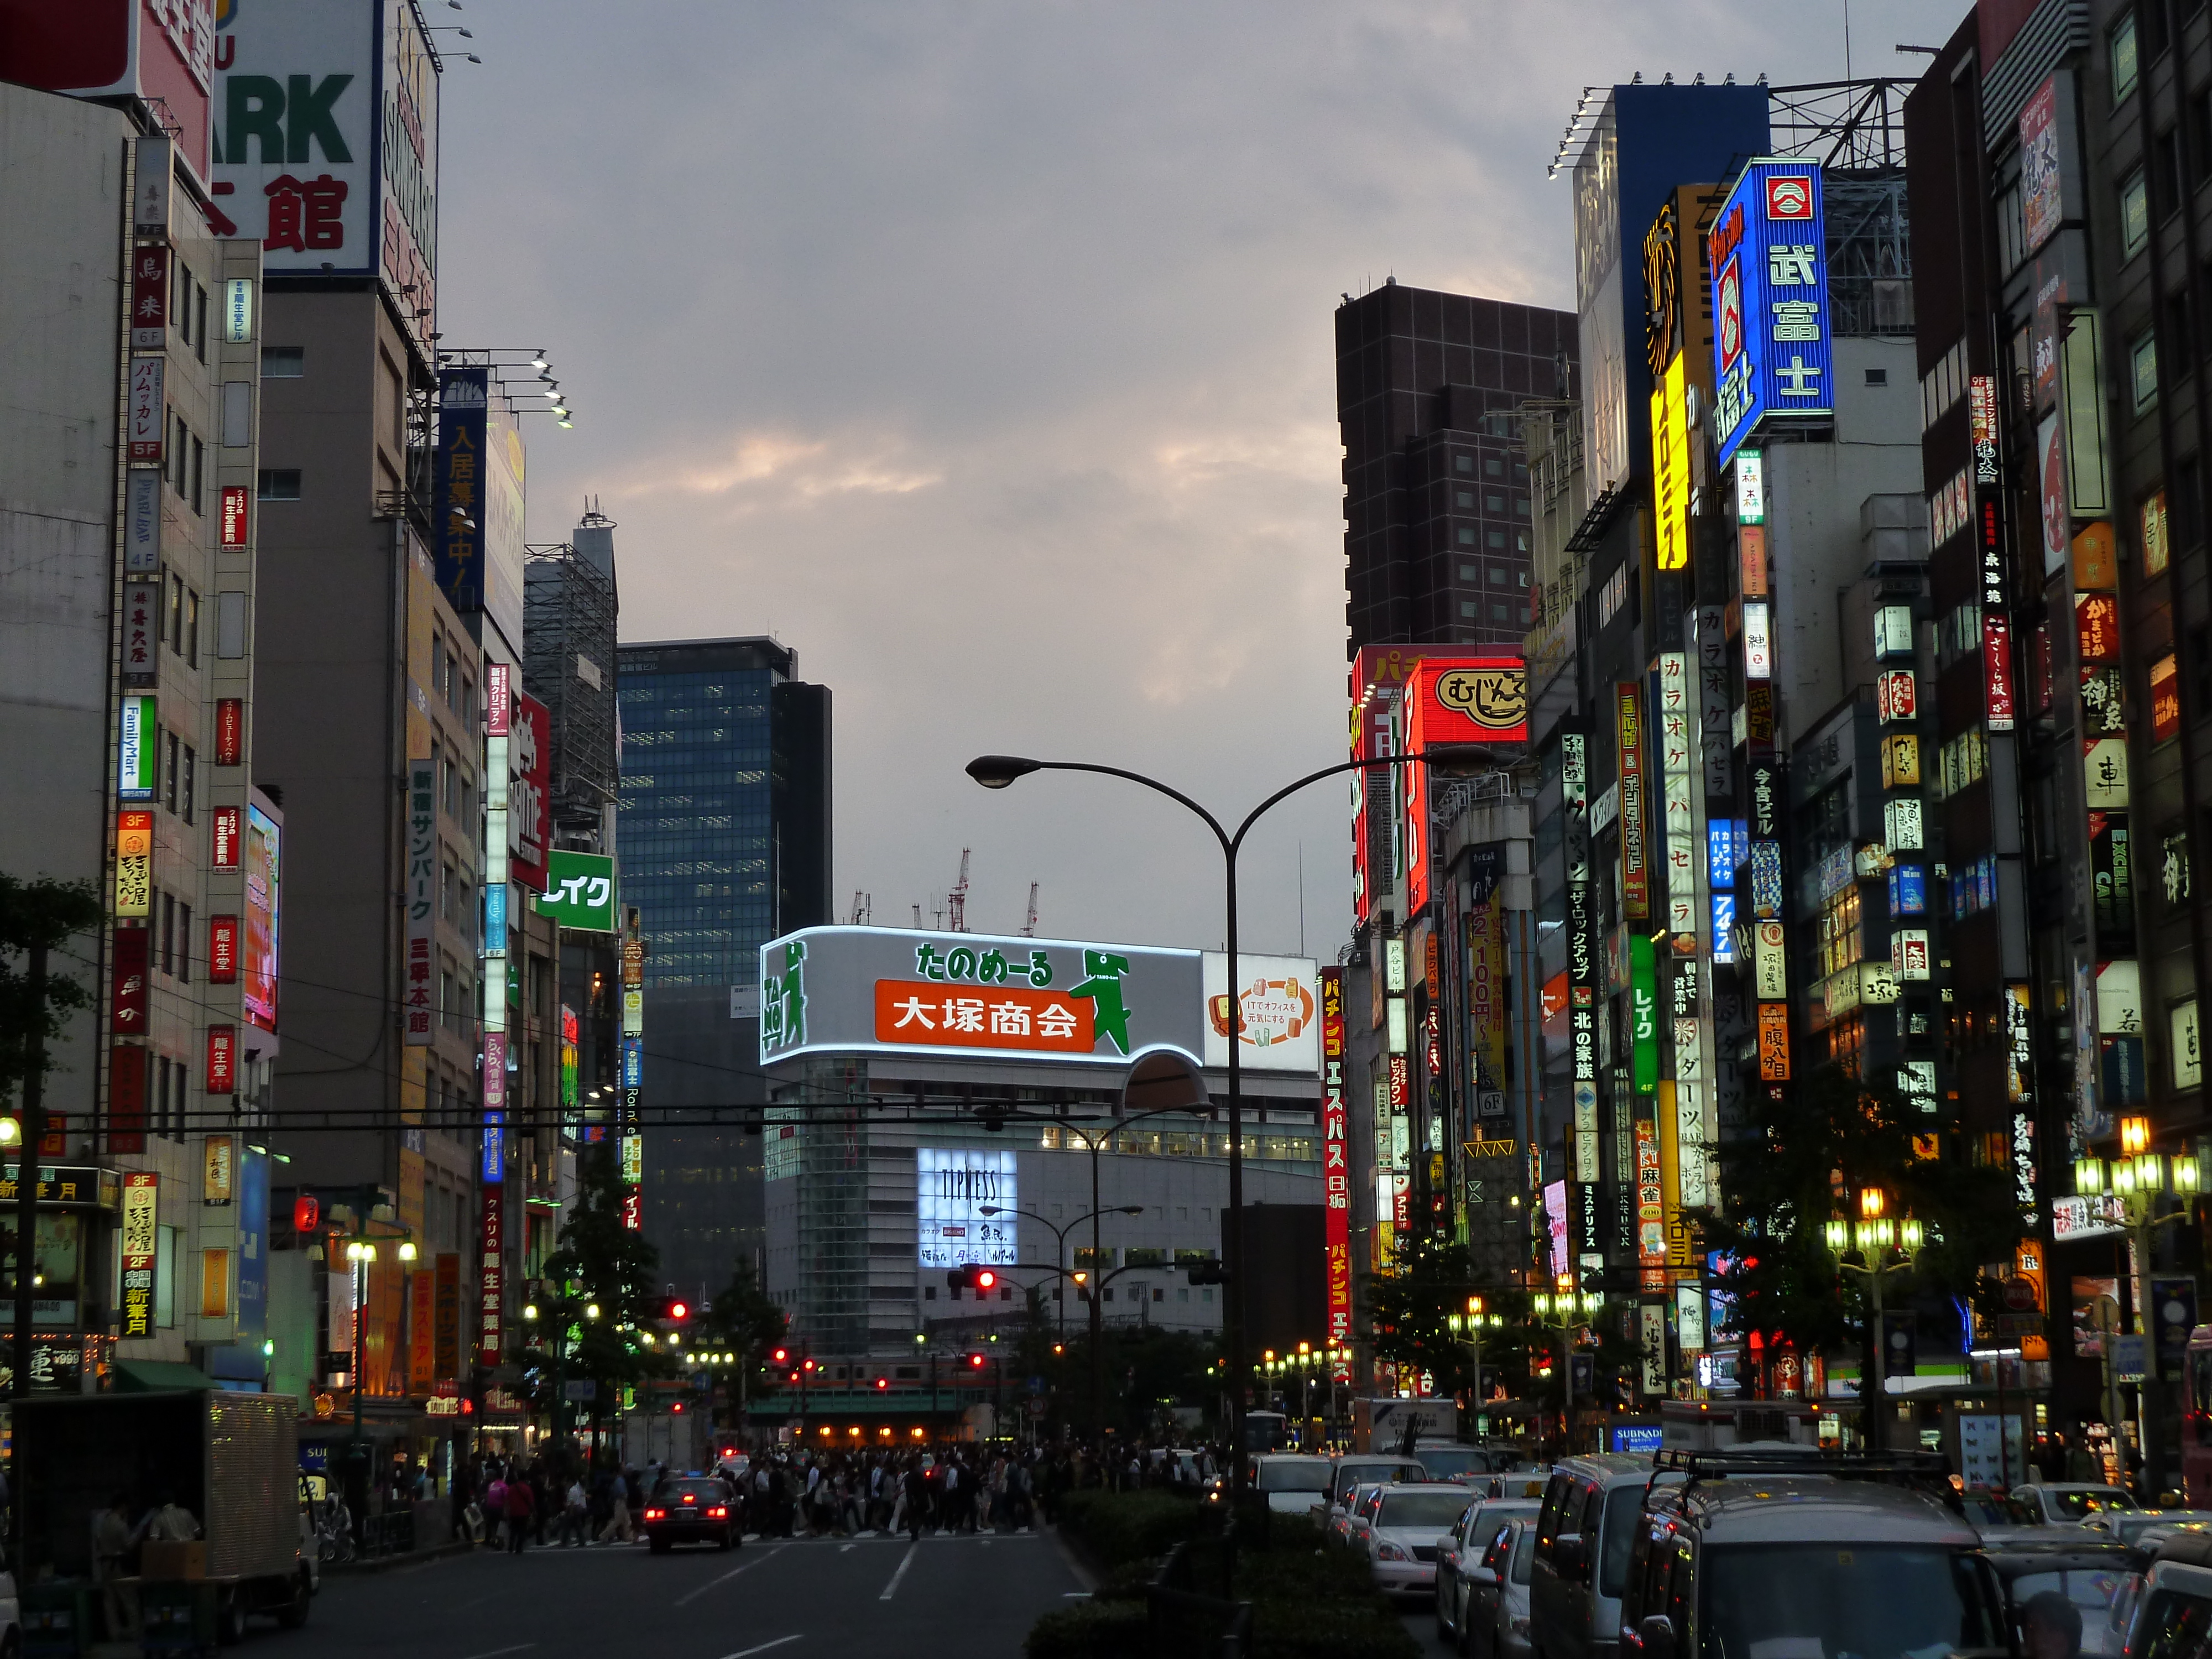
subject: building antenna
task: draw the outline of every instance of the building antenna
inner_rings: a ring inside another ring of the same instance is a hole
[[[970,849],[963,847],[957,880],[946,897],[949,915],[949,931],[956,933],[969,932],[965,919],[965,902],[969,890]]]
[[[1297,873],[1300,927],[1298,955],[1302,957],[1305,955],[1306,940],[1305,892],[1303,871],[1303,839],[1297,842]]]
[[[1039,884],[1033,880],[1030,886],[1024,923],[1020,931],[1021,937],[1035,938],[1038,920],[1038,902]]]
[[[921,931],[921,905],[916,901],[913,905],[913,927],[915,931]]]
[[[1843,0],[1843,11],[1845,61],[1845,79],[1848,82],[1851,78],[1851,53],[1850,14],[1850,0]]]

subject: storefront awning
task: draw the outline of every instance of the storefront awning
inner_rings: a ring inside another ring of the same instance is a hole
[[[182,1363],[119,1358],[114,1364],[114,1387],[118,1392],[137,1392],[187,1389],[211,1389],[219,1386],[215,1380],[194,1366]]]

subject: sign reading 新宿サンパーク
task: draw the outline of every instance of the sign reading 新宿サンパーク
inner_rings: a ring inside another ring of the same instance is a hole
[[[1212,953],[1130,945],[857,927],[806,929],[769,943],[761,954],[759,1055],[764,1065],[811,1052],[933,1052],[1118,1066],[1146,1048],[1172,1047],[1206,1064],[1226,1063],[1229,996],[1225,960]],[[1313,964],[1307,960],[1239,956],[1240,1063],[1255,1071],[1314,1073],[1319,1062]],[[1209,990],[1220,1005],[1218,1022],[1207,1005]]]

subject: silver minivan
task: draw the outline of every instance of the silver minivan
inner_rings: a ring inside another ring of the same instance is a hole
[[[1565,1458],[1555,1465],[1539,1512],[1530,1595],[1531,1643],[1537,1659],[1614,1659],[1618,1652],[1620,1599],[1646,1488],[1652,1479],[1652,1460],[1638,1454],[1598,1454]]]

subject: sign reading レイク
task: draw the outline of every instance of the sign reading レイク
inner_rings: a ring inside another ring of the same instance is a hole
[[[614,859],[609,855],[553,849],[547,852],[545,890],[535,899],[538,911],[552,917],[563,927],[610,933],[618,931]]]

